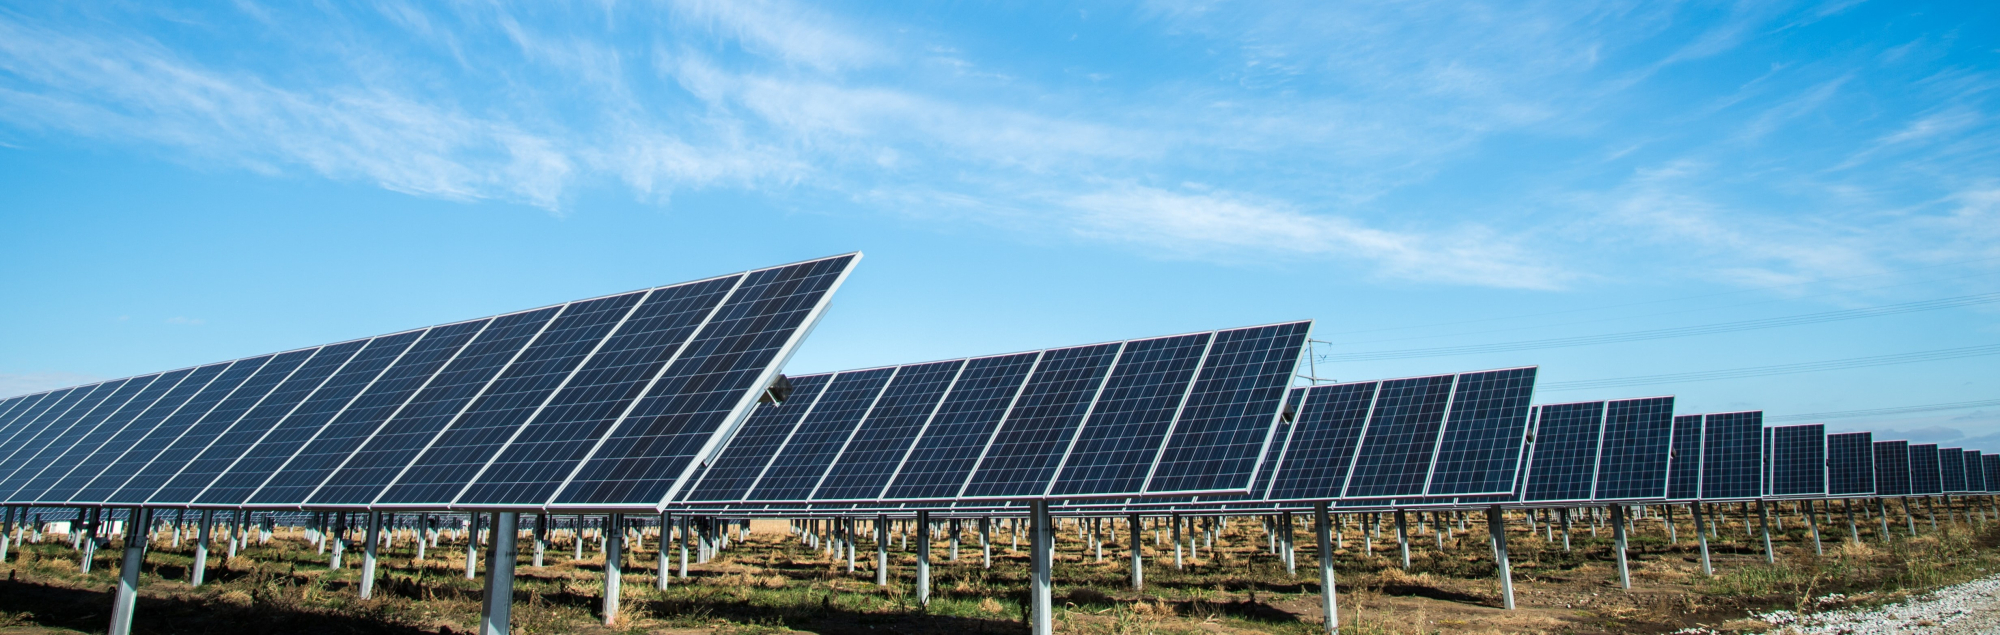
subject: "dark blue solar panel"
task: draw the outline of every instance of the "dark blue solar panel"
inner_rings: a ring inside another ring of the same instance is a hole
[[[1963,448],[1939,448],[1938,453],[1942,493],[1958,493],[1966,491],[1966,480],[1962,460]]]
[[[1981,457],[1984,477],[1988,492],[2000,491],[2000,455],[1985,455]]]
[[[1199,334],[1126,342],[1126,347],[1089,416],[1070,448],[1051,493],[1058,495],[1104,494],[1138,494],[1143,487],[1148,472],[1159,455],[1160,446],[1180,409],[1213,334]]]
[[[434,376],[399,410],[311,495],[308,502],[318,505],[364,505],[370,503],[451,420],[512,360],[555,315],[559,307],[552,307],[501,316],[480,322],[482,329]]]
[[[812,410],[776,453],[776,458],[748,494],[748,500],[786,502],[803,501],[819,482],[841,447],[879,399],[898,369],[883,368],[838,373]]]
[[[11,438],[13,420],[17,409],[23,409],[37,400],[46,393],[40,393],[32,395],[22,395],[10,397],[0,400],[0,439]]]
[[[867,417],[851,435],[809,498],[816,500],[877,500],[898,465],[908,453],[919,432],[938,409],[944,396],[964,366],[963,359],[901,367]]]
[[[1362,430],[1381,382],[1363,382],[1313,387],[1309,389],[1294,418],[1291,435],[1280,461],[1275,467],[1269,498],[1273,500],[1331,500],[1338,497],[1352,463]]]
[[[1534,438],[1522,496],[1524,501],[1587,501],[1591,496],[1602,435],[1605,402],[1595,401],[1569,404],[1546,404],[1538,407]]]
[[[1762,436],[1761,411],[1744,412],[1706,415],[1704,422],[1703,454],[1700,498],[1704,500],[1757,498],[1762,490]]]
[[[1699,497],[1703,419],[1703,415],[1684,415],[1673,417],[1673,437],[1668,476],[1668,499],[1673,500],[1694,500]]]
[[[224,471],[298,406],[367,344],[364,340],[324,346],[291,373],[239,419],[225,426],[203,450],[148,500],[154,503],[181,503],[194,501]]]
[[[481,320],[430,328],[363,392],[345,407],[249,498],[249,503],[271,505],[295,505],[304,503],[316,489],[400,408],[489,322]]]
[[[1911,494],[1911,478],[1909,445],[1907,441],[1882,441],[1874,443],[1876,496],[1906,496]]]
[[[610,427],[635,403],[647,384],[673,359],[703,322],[716,313],[738,277],[733,276],[655,290],[516,437],[457,502],[461,504],[539,504],[546,501]]]
[[[140,502],[136,501],[118,501],[116,493],[192,426],[231,394],[269,360],[269,356],[260,356],[201,368],[163,401],[182,401],[170,412],[164,413],[153,429],[123,453],[71,499],[80,502]],[[152,490],[133,492],[132,498],[141,498]],[[147,419],[157,415],[152,412],[148,412]]]
[[[1537,368],[1524,368],[1461,374],[1458,381],[1429,479],[1427,494],[1433,496],[1478,495],[1484,494],[1499,495],[1510,493],[1519,464],[1526,435],[1527,419]]]
[[[107,427],[127,405],[159,379],[160,375],[150,375],[112,382],[118,386],[88,412],[77,418],[67,431],[53,439],[38,457],[30,459],[8,482],[12,489],[0,488],[0,500],[19,501],[40,501],[39,494],[50,487],[107,437],[116,431],[117,427]],[[118,419],[116,425],[120,425],[127,419]]]
[[[1106,380],[1122,344],[1105,344],[1047,351],[1012,411],[1002,424],[969,480],[962,496],[977,498],[1005,498],[1043,495],[1063,450]]]
[[[66,409],[68,404],[88,393],[95,385],[58,390],[45,393],[33,404],[23,407],[21,412],[14,415],[15,419],[4,445],[0,445],[0,470],[4,468],[23,447]]]
[[[1265,452],[1312,322],[1290,323],[1224,331],[1218,333],[1145,488],[1149,493],[1248,491]]]
[[[1421,495],[1456,375],[1435,376],[1384,381],[1363,437],[1344,494],[1344,498],[1373,498]]]
[[[1937,444],[1913,444],[1909,446],[1910,495],[1934,495],[1943,493],[1938,457],[1939,453]]]
[[[1868,495],[1875,493],[1875,457],[1872,433],[1867,432],[1827,434],[1827,454],[1828,494],[1834,496]]]
[[[251,410],[296,369],[307,361],[319,349],[315,348],[277,354],[266,358],[249,378],[245,379],[196,421],[181,430],[175,439],[122,487],[110,497],[110,502],[125,503],[145,502],[199,455],[219,436]]]
[[[1673,428],[1673,396],[1612,401],[1607,403],[1604,438],[1598,464],[1595,499],[1602,500],[1660,499],[1667,495],[1669,460]]]
[[[551,501],[556,504],[661,504],[674,495],[701,462],[706,461],[736,427],[825,305],[827,299],[860,256],[843,256],[750,272],[714,317],[651,386],[647,394],[607,434],[605,441],[586,458]]]
[[[794,390],[789,399],[779,405],[759,405],[725,448],[703,473],[699,481],[683,499],[692,501],[736,501],[741,499],[772,462],[784,441],[792,435],[798,424],[812,410],[833,375],[823,374],[788,378]]]
[[[1981,452],[1977,450],[1963,450],[1965,463],[1964,470],[1966,485],[1964,491],[1974,493],[1983,493],[1987,490]]]
[[[464,413],[456,417],[377,500],[378,504],[449,504],[531,415],[541,408],[560,386],[634,308],[644,293],[630,293],[566,305],[548,327],[478,396]]]
[[[1773,496],[1824,496],[1827,492],[1827,470],[1826,439],[1822,423],[1768,428],[1771,438],[1772,484],[1769,489]]]
[[[958,494],[1000,422],[1021,393],[1041,353],[1024,353],[1004,356],[971,359],[928,425],[920,434],[908,458],[903,461],[885,494],[887,500],[905,500],[949,498]]]
[[[151,429],[158,419],[146,419],[141,417],[190,374],[193,369],[184,369],[161,374],[99,426],[99,430],[52,463],[50,469],[14,495],[15,500],[59,503],[67,501],[109,464],[112,459]]]
[[[353,401],[356,396],[373,382],[422,335],[422,330],[373,338],[281,419],[271,425],[260,439],[204,491],[195,500],[202,504],[236,505],[243,502],[275,473],[309,440],[321,432],[323,427]],[[247,417],[241,427],[261,423]],[[291,381],[296,381],[308,372],[302,369]]]
[[[44,455],[50,446],[66,435],[99,404],[125,384],[125,380],[114,380],[77,389],[61,402],[41,415],[32,425],[39,426],[39,430],[10,449],[15,450],[4,462],[0,462],[0,493],[10,493],[21,486],[47,465]]]

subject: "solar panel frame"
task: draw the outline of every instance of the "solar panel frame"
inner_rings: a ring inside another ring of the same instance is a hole
[[[1270,488],[1264,497],[1274,500],[1331,500],[1339,497],[1360,442],[1362,431],[1374,407],[1382,381],[1363,381],[1303,388],[1304,396],[1298,407],[1286,445],[1275,465]]]
[[[1983,472],[1988,494],[2000,491],[2000,454],[1990,454],[1981,456]]]
[[[1592,499],[1599,501],[1642,501],[1664,499],[1667,495],[1673,426],[1674,396],[1610,400],[1605,407],[1605,420]]]
[[[1909,449],[1910,458],[1909,462],[1911,491],[1911,495],[1937,495],[1943,493],[1941,470],[1939,464],[1939,449],[1937,444],[1910,444]]]
[[[1875,459],[1875,484],[1877,497],[1909,496],[1912,492],[1909,445],[1906,440],[1874,441]]]
[[[1987,491],[1987,486],[1981,458],[1983,453],[1978,450],[1963,450],[1965,462],[1964,472],[1966,481],[1965,492],[1970,493],[1982,493]]]
[[[1962,460],[1963,448],[1945,448],[1941,447],[1938,451],[1939,457],[1939,468],[1941,479],[1941,492],[1947,494],[1966,492],[1966,477]]]
[[[1766,428],[1770,436],[1772,484],[1768,488],[1771,496],[1801,498],[1825,498],[1828,494],[1826,439],[1824,424],[1801,424]]]
[[[1605,401],[1538,405],[1529,463],[1524,473],[1520,501],[1539,503],[1582,502],[1591,500],[1599,461],[1606,409]]]
[[[1826,438],[1827,452],[1828,496],[1867,496],[1875,494],[1875,459],[1874,444],[1871,432],[1830,433]]]
[[[1046,350],[970,359],[963,376],[941,402],[939,411],[914,442],[881,495],[883,499],[912,501],[950,499],[962,489],[1000,426],[1012,412],[1044,358]]]
[[[1361,438],[1340,499],[1379,499],[1421,495],[1435,449],[1437,435],[1442,427],[1459,374],[1445,374],[1383,381],[1373,410],[1361,433]]]
[[[1704,415],[1702,472],[1699,498],[1705,501],[1757,499],[1762,491],[1762,411],[1741,412]]]

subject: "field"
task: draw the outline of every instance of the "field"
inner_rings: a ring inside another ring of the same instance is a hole
[[[1629,541],[1633,589],[1619,589],[1610,528],[1577,518],[1567,552],[1545,522],[1532,531],[1518,511],[1508,514],[1509,544],[1519,610],[1503,611],[1482,512],[1470,513],[1463,524],[1411,514],[1411,567],[1404,571],[1388,515],[1373,539],[1364,538],[1359,517],[1347,516],[1335,555],[1343,633],[1508,632],[1661,633],[1698,625],[1725,631],[1756,631],[1759,624],[1742,618],[1755,609],[1825,607],[1893,600],[1913,591],[2000,572],[2000,519],[1938,509],[1936,532],[1920,506],[1912,538],[1899,508],[1893,507],[1888,537],[1873,516],[1858,516],[1862,542],[1849,541],[1844,516],[1820,517],[1824,555],[1815,554],[1809,529],[1795,506],[1786,505],[1774,533],[1778,563],[1765,565],[1755,517],[1729,505],[1710,542],[1716,576],[1703,577],[1692,526],[1680,508],[1673,540],[1657,509],[1635,521]],[[597,615],[602,560],[591,540],[584,559],[572,560],[568,536],[556,536],[542,568],[529,567],[526,540],[516,585],[514,631],[528,633],[761,633],[791,630],[827,633],[1024,633],[1022,613],[1028,554],[996,523],[991,570],[982,567],[977,537],[968,527],[955,562],[943,535],[933,544],[933,602],[919,607],[912,592],[914,557],[897,536],[891,540],[892,580],[887,589],[874,585],[872,540],[862,539],[857,570],[849,574],[845,561],[808,546],[781,521],[758,521],[748,542],[738,542],[663,591],[654,588],[657,539],[647,538],[625,567],[622,613],[610,628]],[[385,550],[375,599],[357,599],[358,556],[336,571],[297,529],[282,529],[273,540],[226,561],[212,553],[208,585],[188,587],[191,545],[156,544],[146,559],[136,630],[143,633],[465,633],[477,625],[479,581],[465,579],[464,543],[452,535],[420,561],[407,538]],[[1150,528],[1139,538],[1147,560],[1144,590],[1130,590],[1124,523],[1104,542],[1102,562],[1071,520],[1058,532],[1055,629],[1067,633],[1322,633],[1313,535],[1304,517],[1298,522],[1295,576],[1267,548],[1267,534],[1257,518],[1236,518],[1177,571],[1170,537],[1157,546]],[[68,541],[53,535],[17,550],[0,569],[0,633],[102,633],[108,618],[119,550],[100,550],[91,573],[81,573]],[[1440,550],[1437,529],[1448,531]]]

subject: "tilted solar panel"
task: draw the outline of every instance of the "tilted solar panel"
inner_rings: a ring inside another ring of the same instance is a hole
[[[791,396],[784,403],[757,407],[742,427],[683,497],[686,501],[740,501],[777,456],[778,450],[793,434],[801,420],[811,413],[832,378],[832,373],[788,378],[794,388]]]
[[[1568,404],[1546,404],[1539,406],[1529,464],[1526,470],[1522,500],[1530,502],[1560,502],[1589,500],[1593,491],[1603,430],[1605,401],[1594,401]]]
[[[1806,424],[1768,428],[1772,438],[1771,444],[1772,484],[1769,489],[1772,496],[1825,496],[1827,492],[1827,468],[1826,441],[1823,424]]]
[[[1049,495],[1067,495],[1083,493],[1138,493],[1143,490],[1148,471],[1158,457],[1159,444],[1174,423],[1196,373],[1214,340],[1211,333],[1197,334],[1128,342],[1088,417],[1066,447],[1057,453],[1064,455]]]
[[[1114,343],[1047,351],[1017,402],[993,437],[959,497],[979,499],[1028,497],[1043,494],[1065,447],[1100,392],[1125,343]]]
[[[2000,453],[1981,456],[1983,472],[1988,493],[2000,492]]]
[[[1874,443],[1876,496],[1907,496],[1912,493],[1911,480],[1911,454],[1908,441],[1879,441]]]
[[[1963,450],[1963,457],[1965,462],[1964,469],[1966,484],[1964,492],[1973,493],[1981,493],[1986,492],[1988,488],[1985,479],[1982,460],[1982,453],[1977,450]]]
[[[121,379],[96,384],[73,391],[69,397],[41,415],[33,424],[37,428],[32,435],[8,449],[14,450],[8,458],[0,462],[0,496],[6,496],[22,486],[45,466],[50,447],[66,437],[78,423],[79,419],[86,418],[95,407],[124,385],[128,380]]]
[[[14,491],[0,493],[0,499],[24,501],[48,501],[45,493],[68,474],[70,470],[129,422],[149,402],[181,375],[177,370],[173,377],[163,374],[144,376],[131,379],[82,418],[67,432],[54,440],[44,454],[46,458],[37,461],[31,469],[37,472]],[[151,387],[162,383],[163,378],[166,384],[157,390]],[[65,494],[56,500],[66,499]]]
[[[934,415],[966,365],[964,359],[900,367],[895,379],[859,426],[853,429],[843,447],[837,449],[832,467],[825,470],[806,498],[826,501],[878,499],[914,441]]]
[[[1966,486],[1966,477],[1962,460],[1963,448],[1939,448],[1938,452],[1941,489],[1942,493],[1958,493],[1967,491]]]
[[[789,438],[774,453],[770,466],[751,487],[744,499],[753,501],[804,501],[818,484],[846,441],[879,400],[898,374],[898,367],[838,372],[809,415],[803,418]]]
[[[184,385],[193,382],[197,387],[213,375],[200,367],[167,372],[118,413],[117,421],[102,435],[80,447],[81,452],[58,461],[63,471],[60,476],[39,493],[24,491],[20,497],[47,504],[59,504],[70,500],[155,427],[161,420],[192,393],[193,389],[183,389]]]
[[[1670,396],[1609,401],[1606,405],[1604,433],[1598,462],[1594,500],[1639,500],[1660,499],[1667,495],[1668,476],[1673,428],[1674,397]]]
[[[191,380],[182,384],[168,400],[183,400],[169,412],[161,413],[157,424],[74,495],[70,500],[78,502],[113,501],[118,492],[194,424],[227,397],[270,358],[261,356],[253,358],[204,366],[196,370]]]
[[[1372,381],[1320,386],[1297,390],[1304,395],[1297,405],[1288,441],[1273,470],[1272,483],[1266,498],[1273,500],[1332,500],[1338,497],[1381,382]]]
[[[1942,478],[1939,462],[1939,449],[1937,444],[1911,444],[1909,448],[1910,495],[1934,495],[1943,493]]]
[[[1854,432],[1831,434],[1826,436],[1827,456],[1828,494],[1832,496],[1863,496],[1875,493],[1875,452],[1871,432]]]
[[[882,498],[892,500],[948,499],[958,494],[996,428],[1022,393],[1032,372],[1044,353],[1034,352],[971,359],[931,420],[921,432],[882,494]]]
[[[1214,341],[1146,480],[1144,491],[1152,495],[1246,492],[1251,487],[1282,408],[1286,392],[1303,353],[1312,322],[1301,321],[1217,332]],[[1478,416],[1495,418],[1519,401],[1519,418],[1525,418],[1527,395],[1509,399],[1501,394],[1515,386],[1503,378],[1493,388],[1495,405],[1487,406]],[[1532,373],[1526,384],[1532,389]],[[1096,490],[1095,494],[1116,493]]]
[[[1669,458],[1668,481],[1668,496],[1670,500],[1689,501],[1698,499],[1700,491],[1701,465],[1703,441],[1703,415],[1682,415],[1673,417],[1672,447]]]
[[[1765,427],[1763,431],[1761,474],[1760,478],[1762,484],[1761,495],[1766,496],[1772,495],[1772,486],[1775,481],[1773,473],[1773,460],[1774,454],[1772,445],[1772,428]]]
[[[1384,381],[1366,426],[1342,498],[1386,498],[1421,495],[1457,375],[1438,375]]]
[[[1757,498],[1762,490],[1762,411],[1742,412],[1705,415],[1703,426],[1702,466],[1699,498],[1706,501]]]
[[[1538,369],[1533,367],[1460,374],[1424,493],[1430,497],[1455,496],[1505,495],[1510,493],[1522,457],[1526,436],[1527,416]]]

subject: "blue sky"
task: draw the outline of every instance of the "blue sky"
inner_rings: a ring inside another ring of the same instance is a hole
[[[1770,328],[1551,348],[1347,359],[1340,355],[1634,333],[2000,293],[2000,6],[1980,2],[1642,3],[1501,2],[1036,4],[704,2],[608,3],[360,3],[318,7],[11,2],[0,8],[0,326],[0,393],[11,394],[415,327],[848,251],[868,255],[790,371],[811,372],[1313,318],[1327,377],[1350,380],[1541,364],[1541,403],[1675,393],[1684,412],[1763,408],[1774,416],[2000,399],[2000,356],[1981,355],[1826,371],[1557,391],[1553,383],[1773,366],[2000,345],[2000,302],[1974,298],[1952,306]],[[1829,421],[1831,429],[1901,430],[1893,435],[2000,451],[2000,406]]]

